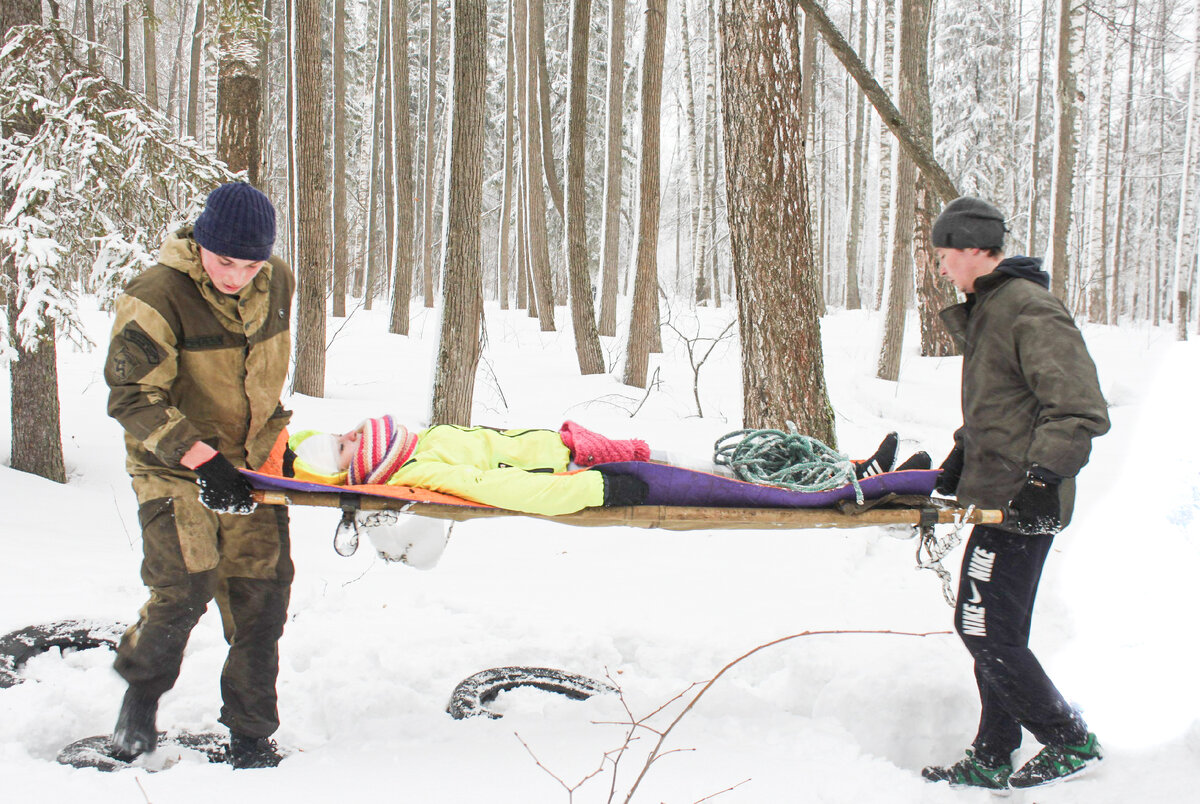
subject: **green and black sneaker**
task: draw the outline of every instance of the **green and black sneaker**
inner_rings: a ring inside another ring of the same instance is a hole
[[[989,765],[975,755],[973,749],[967,748],[965,757],[950,766],[926,766],[921,772],[922,777],[931,782],[947,781],[951,787],[971,787],[999,791],[1008,791],[1009,779],[1013,771],[1011,763]]]
[[[1095,735],[1089,732],[1082,744],[1049,745],[1045,747],[1010,777],[1009,783],[1012,788],[1021,789],[1048,785],[1074,778],[1094,768],[1103,758],[1102,749]]]

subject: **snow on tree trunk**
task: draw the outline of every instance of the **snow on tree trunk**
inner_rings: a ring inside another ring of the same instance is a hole
[[[414,223],[413,136],[409,107],[410,89],[407,18],[408,0],[391,0],[388,31],[391,65],[388,71],[391,98],[392,162],[394,193],[391,202],[395,224],[391,241],[392,265],[392,296],[389,330],[392,334],[408,335],[410,325],[410,306],[414,263],[413,244]]]
[[[433,424],[470,425],[475,374],[480,354],[480,328],[482,317],[481,217],[482,213],[487,31],[486,0],[453,0],[453,43],[449,157],[443,232],[443,305],[440,340],[435,369],[432,414]]]
[[[198,130],[198,97],[200,90],[201,59],[205,22],[204,12],[206,3],[202,0],[198,0],[196,10],[190,53],[189,85],[186,118],[186,130],[189,137],[196,138]],[[128,4],[124,4],[122,13],[128,17]],[[123,58],[121,62],[125,63],[127,59]]]
[[[1084,5],[1080,0],[1058,0],[1055,105],[1055,143],[1053,163],[1049,241],[1045,268],[1051,275],[1051,291],[1065,302],[1069,269],[1068,248],[1071,223],[1075,170],[1075,160],[1078,143],[1077,121],[1079,100],[1076,87],[1076,66],[1079,62]]]
[[[295,108],[295,134],[296,243],[294,261],[297,278],[296,355],[294,375],[294,392],[323,398],[325,366],[325,306],[330,239],[329,232],[330,221],[323,130],[324,89],[321,78],[321,20],[319,0],[294,0]]]
[[[743,419],[746,428],[781,427],[786,420],[793,420],[802,432],[835,446],[834,419],[825,384],[819,318],[820,278],[812,259],[804,133],[799,127],[797,109],[802,80],[798,48],[801,20],[794,5],[786,0],[723,0],[721,7],[721,74],[729,227],[742,347]]]
[[[622,140],[624,97],[625,47],[625,0],[609,0],[610,12],[607,92],[605,180],[600,267],[601,277],[601,309],[599,323],[599,335],[614,336],[616,332],[616,312],[618,289],[620,230],[623,162]]]
[[[891,208],[892,193],[892,176],[895,160],[892,136],[884,123],[880,126],[879,141],[880,146],[878,171],[879,233],[878,253],[880,257],[877,270],[875,308],[882,308],[884,287],[893,270],[891,264],[894,220]],[[896,97],[894,59],[894,29],[895,3],[899,0],[883,0],[879,13],[880,34],[878,38],[880,84]]]
[[[647,383],[649,356],[654,330],[657,326],[656,297],[658,285],[657,264],[660,194],[660,143],[661,101],[667,0],[646,0],[644,42],[641,66],[641,123],[639,181],[639,210],[634,241],[637,245],[636,267],[630,325],[623,380],[625,384],[644,388]]]
[[[699,129],[695,109],[695,91],[692,64],[690,28],[687,11],[687,0],[680,0],[680,58],[683,70],[683,97],[685,152],[689,183],[690,243],[692,258],[695,302],[705,301],[709,295],[706,278],[703,272],[695,274],[696,262],[695,253],[699,236],[700,172],[699,150],[697,143]]]
[[[259,38],[265,34],[263,17],[258,13],[258,0],[226,3],[218,20],[217,37],[218,56],[217,87],[217,154],[235,171],[245,171],[251,184],[258,184],[262,147],[260,132],[262,86],[259,65]]]
[[[604,373],[604,361],[596,325],[589,265],[586,213],[585,168],[588,46],[592,0],[572,0],[569,29],[570,41],[568,95],[568,120],[565,201],[566,209],[566,231],[565,246],[574,334],[578,361],[581,375]]]

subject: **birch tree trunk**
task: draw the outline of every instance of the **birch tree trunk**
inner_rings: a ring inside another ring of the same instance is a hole
[[[1108,199],[1109,189],[1111,101],[1112,97],[1113,69],[1112,56],[1114,36],[1113,29],[1106,19],[1100,22],[1102,29],[1102,50],[1098,67],[1100,74],[1099,101],[1093,150],[1092,211],[1091,237],[1089,242],[1087,315],[1090,322],[1103,322],[1107,320],[1109,257]],[[1093,9],[1103,16],[1109,16],[1113,10],[1111,4],[1104,4],[1094,1]]]
[[[155,15],[154,0],[143,0],[143,57],[144,79],[144,93],[151,107],[157,109],[159,108],[156,43],[155,33],[158,21]]]
[[[1078,145],[1077,121],[1079,100],[1077,96],[1075,66],[1079,57],[1083,9],[1082,0],[1058,0],[1058,10],[1055,105],[1056,121],[1054,158],[1052,180],[1050,236],[1045,269],[1051,274],[1051,290],[1061,300],[1066,301],[1069,267],[1068,250],[1074,186],[1075,159]]]
[[[630,327],[623,380],[626,385],[646,387],[650,349],[657,320],[655,305],[657,290],[657,253],[659,228],[661,91],[662,84],[667,0],[647,0],[645,16],[644,46],[641,65],[641,126],[639,184],[639,210],[635,240],[637,247],[636,269]]]
[[[795,45],[801,23],[795,5],[787,0],[722,0],[720,27],[727,204],[741,336],[744,426],[752,428],[777,427],[792,419],[802,432],[835,446],[834,418],[825,384],[819,319],[820,277],[813,264],[808,203],[804,131],[799,128],[797,106],[802,82],[800,56]]]
[[[486,0],[453,0],[453,41],[449,171],[447,179],[445,222],[443,234],[443,310],[440,342],[436,361],[432,413],[432,424],[470,425],[475,373],[480,354],[480,328],[482,307],[481,233],[487,37]]]
[[[895,162],[891,137],[885,124],[880,126],[879,141],[880,146],[878,172],[879,223],[878,264],[877,271],[875,309],[879,309],[883,303],[883,293],[886,282],[893,274],[894,268],[890,261],[894,253],[894,214],[891,208],[892,196],[892,174]],[[898,0],[882,0],[880,14],[879,52],[880,84],[895,96],[898,96],[894,73],[894,31],[895,5]]]
[[[346,174],[347,168],[346,113],[345,0],[333,0],[332,71],[333,94],[332,139],[333,180],[332,185],[332,230],[333,240],[332,263],[331,314],[336,317],[344,317],[348,267],[346,205]]]
[[[324,89],[321,79],[321,20],[319,0],[293,0],[295,39],[292,46],[295,56],[295,142],[296,240],[294,263],[297,277],[296,354],[294,377],[294,392],[323,398],[325,366],[325,304],[330,225],[323,130]]]
[[[618,281],[623,162],[623,126],[625,51],[625,0],[609,0],[609,55],[607,89],[605,180],[600,268],[602,284],[601,289],[601,310],[599,322],[599,335],[615,337]]]
[[[395,223],[390,250],[392,257],[392,297],[389,332],[402,335],[409,335],[414,262],[414,226],[413,135],[410,114],[410,86],[407,24],[408,0],[391,0],[388,31],[391,65],[388,71],[391,98],[391,127],[393,134],[391,171],[393,175],[394,195],[391,201]]]
[[[435,158],[434,135],[437,91],[436,72],[438,0],[429,0],[430,4],[428,53],[427,58],[427,89],[424,153],[423,157],[424,175],[422,195],[423,209],[422,260],[424,306],[431,309],[434,305],[433,258],[433,226],[434,166]]]
[[[1173,275],[1175,332],[1177,341],[1187,341],[1189,308],[1188,289],[1189,277],[1196,261],[1198,216],[1197,207],[1200,202],[1197,191],[1200,180],[1200,84],[1200,6],[1196,6],[1195,21],[1186,131],[1180,184],[1179,213]]]
[[[712,251],[712,230],[713,208],[712,177],[715,166],[714,156],[716,133],[715,64],[709,56],[713,55],[716,46],[714,26],[710,26],[705,61],[703,138],[701,142],[700,177],[700,211],[697,228],[697,237],[694,253],[694,273],[698,281],[707,274]],[[718,304],[719,292],[714,275],[710,288],[710,294],[714,300],[714,304]]]
[[[581,375],[604,373],[604,361],[596,325],[588,257],[585,181],[586,116],[588,88],[588,46],[592,0],[574,0],[571,7],[569,30],[570,42],[569,60],[568,121],[565,201],[566,207],[566,251],[573,325],[578,361]]]
[[[66,483],[62,446],[56,351],[56,329],[52,321],[43,321],[34,337],[24,342],[17,336],[16,327],[21,301],[19,273],[15,258],[6,245],[0,242],[0,275],[9,285],[9,291],[0,295],[0,299],[7,302],[9,338],[14,347],[15,359],[9,366],[10,386],[11,467],[16,470],[31,473],[59,483]],[[0,37],[6,37],[13,27],[42,23],[41,0],[5,0],[0,6]],[[34,136],[42,121],[36,118],[22,121],[8,121],[0,124],[0,134],[6,139],[17,133]],[[16,188],[0,180],[0,203],[4,210],[15,212]]]

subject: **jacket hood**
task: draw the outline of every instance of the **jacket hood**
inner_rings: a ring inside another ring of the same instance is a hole
[[[1050,288],[1050,275],[1041,268],[1043,262],[1041,258],[1021,256],[1014,256],[1005,259],[998,264],[994,270],[997,273],[1003,274],[1032,281],[1046,289]]]

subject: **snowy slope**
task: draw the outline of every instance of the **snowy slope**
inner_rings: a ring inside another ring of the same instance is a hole
[[[883,529],[674,533],[625,529],[580,529],[520,518],[456,525],[441,564],[426,573],[379,560],[367,546],[342,559],[331,548],[336,512],[294,508],[292,533],[297,571],[280,675],[281,742],[301,749],[276,770],[234,773],[190,755],[165,773],[75,771],[52,761],[63,743],[111,729],[123,688],[104,649],[38,657],[25,668],[28,682],[0,692],[0,772],[6,801],[183,802],[201,801],[608,802],[613,768],[602,757],[623,745],[628,714],[617,695],[580,702],[527,689],[502,695],[503,719],[454,721],[443,710],[456,682],[484,668],[518,664],[554,667],[617,681],[629,712],[641,718],[686,692],[651,722],[664,729],[707,678],[756,645],[809,630],[935,632],[928,636],[845,634],[800,637],[761,651],[730,669],[677,725],[633,801],[695,802],[713,794],[721,802],[983,802],[991,796],[928,785],[917,774],[922,764],[955,759],[974,733],[977,703],[968,661],[932,573],[914,571],[914,542]],[[1171,802],[1191,800],[1200,782],[1200,697],[1192,588],[1200,566],[1200,436],[1194,422],[1198,348],[1173,342],[1168,331],[1087,328],[1114,423],[1082,475],[1076,521],[1059,539],[1047,567],[1034,628],[1034,647],[1064,692],[1082,706],[1110,756],[1094,776],[1014,800],[1045,802]],[[120,429],[104,414],[103,349],[84,354],[60,347],[63,431],[70,481],[65,487],[0,467],[0,632],[71,617],[129,621],[143,601],[136,506],[124,471]],[[631,419],[645,394],[608,376],[578,377],[565,309],[557,333],[539,333],[535,319],[488,307],[488,349],[477,385],[476,423],[552,427],[569,417],[612,436],[642,436],[657,448],[704,455],[719,436],[740,426],[739,368],[732,339],[719,345],[699,377],[706,418],[696,418],[687,355],[672,336],[659,366],[661,382]],[[842,450],[863,457],[890,428],[902,433],[901,457],[922,447],[940,461],[958,421],[958,359],[920,359],[909,336],[900,384],[874,380],[877,316],[841,311],[824,321],[827,368]],[[434,315],[414,307],[413,338],[386,335],[386,311],[356,312],[347,323],[331,321],[327,398],[291,397],[296,426],[342,430],[388,410],[414,425],[426,420],[437,325]],[[159,727],[215,728],[224,645],[214,608],[195,629],[178,686],[161,702]],[[619,761],[614,800],[623,801],[655,738],[644,730]],[[730,312],[706,309],[679,329],[717,334]],[[90,314],[93,341],[107,341],[107,317]],[[0,428],[0,462],[7,462],[10,431]]]

